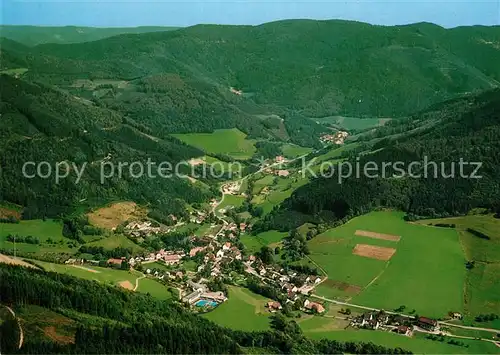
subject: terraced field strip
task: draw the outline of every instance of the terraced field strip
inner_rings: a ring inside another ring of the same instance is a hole
[[[355,235],[360,236],[368,237],[371,238],[385,240],[399,242],[401,238],[401,236],[379,233],[368,231],[360,230],[356,230]]]
[[[385,261],[390,260],[395,253],[397,249],[377,246],[365,244],[357,244],[353,250],[353,254],[360,256],[381,260]]]

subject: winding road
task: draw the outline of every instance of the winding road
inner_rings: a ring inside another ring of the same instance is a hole
[[[143,275],[139,277],[135,280],[135,286],[133,290],[134,291],[136,291],[139,285],[139,280],[145,278],[146,276],[145,274],[141,274]]]
[[[21,325],[19,320],[16,316],[15,312],[13,311],[11,307],[7,306],[5,306],[14,318],[16,321],[18,325],[20,334],[18,346],[18,349],[21,349],[22,346],[24,341],[24,333]]]

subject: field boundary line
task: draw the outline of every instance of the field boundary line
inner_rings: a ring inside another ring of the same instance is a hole
[[[390,262],[390,260],[389,260],[379,274],[368,283],[361,291],[358,295],[364,292],[383,275],[389,266]],[[349,302],[355,296],[351,296],[346,299],[346,302]]]
[[[135,286],[133,290],[134,291],[136,291],[139,285],[139,280],[140,280],[146,277],[146,275],[145,274],[141,274],[143,275],[139,277],[135,280]]]

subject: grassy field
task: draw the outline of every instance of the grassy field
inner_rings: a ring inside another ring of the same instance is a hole
[[[495,313],[500,315],[500,283],[498,277],[500,273],[500,219],[496,219],[491,215],[473,215],[442,219],[436,219],[419,221],[418,223],[424,225],[433,230],[442,228],[429,226],[427,225],[439,223],[454,224],[458,233],[467,259],[475,261],[475,266],[472,270],[468,270],[466,274],[466,301],[465,324],[474,324],[473,320],[476,315],[483,314]],[[466,231],[468,227],[488,235],[490,239],[482,239]],[[478,326],[488,326],[500,329],[500,321],[488,323],[474,323]]]
[[[125,236],[120,234],[114,234],[108,237],[105,237],[96,241],[85,244],[88,246],[98,246],[102,247],[107,250],[111,250],[119,247],[128,248],[132,249],[133,253],[139,253],[144,252],[143,248],[136,244]]]
[[[288,233],[276,231],[267,231],[254,236],[245,234],[245,235],[240,236],[240,239],[249,253],[254,253],[260,250],[262,246],[266,245],[271,247],[274,246],[282,240]]]
[[[343,153],[350,151],[359,147],[359,143],[353,143],[349,144],[346,144],[342,146],[333,148],[324,154],[317,157],[316,160],[318,162],[329,161],[333,159],[337,159],[340,158]]]
[[[222,175],[222,173],[230,173],[232,180],[241,176],[245,167],[243,163],[239,161],[230,162],[225,162],[215,158],[207,155],[201,158],[206,166],[206,173],[209,174],[212,172],[216,175]]]
[[[217,207],[217,212],[221,209],[225,209],[232,206],[234,208],[236,208],[242,205],[245,200],[246,199],[242,196],[232,195],[225,195],[224,199],[221,204]]]
[[[266,310],[265,305],[268,300],[260,295],[255,294],[248,290],[240,287],[230,286],[229,291],[228,300],[212,311],[202,315],[206,318],[220,325],[234,329],[248,331],[259,331],[269,329],[269,318],[270,313]]]
[[[22,220],[18,223],[14,224],[10,223],[4,223],[0,224],[0,248],[17,252],[35,254],[39,256],[51,253],[64,253],[71,254],[76,251],[68,247],[68,242],[73,242],[69,239],[62,236],[62,223],[59,221],[48,219],[44,221],[40,220]],[[9,234],[23,236],[31,236],[36,237],[40,240],[40,244],[18,243],[9,242],[6,239]],[[50,238],[54,243],[48,244],[47,242]]]
[[[212,133],[200,133],[178,134],[173,134],[175,137],[188,144],[203,150],[208,154],[225,154],[237,159],[245,160],[251,158],[256,151],[254,140],[245,139],[247,135],[235,128],[233,129],[225,129],[217,130]]]
[[[32,260],[35,264],[40,266],[46,270],[65,274],[89,280],[93,280],[110,285],[125,287],[119,284],[123,282],[128,284],[130,290],[135,286],[136,279],[142,275],[142,274],[136,271],[129,271],[110,268],[105,268],[94,266],[78,266],[50,263],[36,260]],[[167,287],[153,279],[143,278],[139,280],[137,292],[148,293],[152,296],[159,299],[166,299],[173,298]]]
[[[316,237],[309,244],[311,252],[310,257],[327,272],[329,279],[318,287],[317,293],[325,297],[342,297],[352,299],[352,303],[387,309],[393,309],[405,304],[407,312],[415,309],[418,314],[433,317],[444,317],[450,310],[464,312],[463,295],[465,276],[465,259],[459,241],[458,235],[454,230],[431,228],[407,223],[402,220],[403,213],[393,212],[374,212],[354,219],[348,223]],[[358,243],[389,248],[393,248],[397,251],[390,260],[386,261],[353,254],[353,249]],[[402,236],[399,242],[383,240],[355,235],[356,229]]]
[[[291,144],[284,144],[281,148],[284,156],[288,158],[293,158],[304,155],[310,153],[313,149],[311,148],[303,147]]]
[[[153,279],[147,278],[139,279],[137,291],[143,293],[149,293],[153,297],[159,299],[164,299],[164,300],[172,298],[172,294],[166,286],[157,281]]]
[[[94,280],[109,284],[118,285],[119,282],[124,281],[129,281],[134,284],[137,277],[141,276],[141,274],[137,272],[130,272],[128,271],[110,268],[105,268],[94,266],[81,266],[81,267],[70,265],[51,263],[35,260],[31,261],[45,269],[45,270],[50,271],[67,274],[77,277],[89,280]]]
[[[292,195],[293,192],[299,187],[307,183],[309,180],[300,176],[295,175],[288,178],[279,178],[276,185],[270,186],[270,192],[266,195],[261,194],[253,196],[252,203],[260,206],[264,209],[264,214],[271,212],[274,207],[279,204]],[[257,185],[261,188],[258,191],[265,185]],[[264,179],[260,179],[262,180],[257,181],[264,181]]]
[[[351,131],[357,131],[372,128],[378,127],[382,125],[391,120],[390,118],[366,118],[356,117],[334,116],[328,116],[330,117],[316,118],[311,118],[315,121],[324,124],[328,125],[332,125],[340,129]]]
[[[49,219],[44,221],[39,219],[36,220],[23,220],[18,223],[19,224],[5,223],[0,224],[0,238],[5,238],[9,234],[16,234],[22,236],[28,236],[30,235],[39,238],[41,242],[45,242],[49,238],[55,241],[65,239],[62,234],[62,222]]]
[[[445,342],[434,341],[427,339],[420,334],[412,337],[408,337],[388,332],[365,330],[318,331],[313,330],[304,331],[306,335],[314,339],[318,339],[325,338],[338,341],[369,342],[392,348],[399,347],[420,354],[424,353],[427,354],[498,354],[498,348],[494,344],[476,340],[457,339],[470,347],[457,346],[449,344]]]

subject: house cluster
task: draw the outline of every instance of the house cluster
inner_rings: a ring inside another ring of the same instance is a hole
[[[148,268],[144,271],[147,275],[151,275],[161,280],[165,280],[165,278],[172,281],[176,281],[178,282],[182,281],[185,275],[182,271],[178,270],[168,271],[158,270],[154,268]]]
[[[202,224],[205,220],[207,216],[206,217],[206,213],[199,211],[194,211],[190,212],[190,221],[191,223]]]
[[[239,194],[240,186],[241,185],[235,182],[229,182],[231,183],[224,184],[222,187],[222,189],[223,193],[228,194],[235,195]]]
[[[286,158],[280,155],[281,156],[276,156],[274,160],[275,160],[276,163],[284,163],[286,162]]]
[[[367,312],[363,314],[358,317],[356,317],[352,320],[351,325],[352,326],[360,328],[371,329],[377,330],[379,327],[387,325],[389,322],[389,315],[383,311],[375,311],[371,312]]]
[[[340,145],[344,144],[345,139],[347,138],[349,134],[347,132],[343,131],[339,131],[334,134],[326,134],[320,137],[320,141],[323,143],[328,144],[335,144]]]
[[[198,270],[199,272],[203,270],[208,267],[210,268],[210,275],[215,277],[221,275],[221,267],[222,263],[230,263],[234,260],[242,260],[242,253],[237,247],[232,245],[231,242],[226,242],[221,245],[217,245],[215,248],[212,243],[210,249],[211,251],[206,254],[204,258],[204,264],[199,266]]]
[[[406,336],[412,336],[414,327],[418,327],[431,332],[439,331],[439,325],[438,321],[427,317],[411,318],[399,315],[390,315],[382,310],[378,311],[367,312],[357,317],[353,318],[350,325],[354,327],[367,329],[391,331]]]
[[[154,253],[150,253],[144,256],[133,257],[129,259],[129,264],[133,266],[139,263],[143,263],[143,264],[162,260],[165,264],[170,265],[178,264],[185,255],[184,251],[171,251],[162,249]]]
[[[304,302],[302,310],[305,311],[321,314],[325,312],[325,309],[323,305],[319,303],[310,301],[311,300],[306,299]],[[267,302],[266,307],[268,308],[269,312],[274,313],[277,311],[281,310],[283,308],[280,302],[274,301],[271,301]]]
[[[276,170],[275,173],[277,176],[282,177],[288,177],[290,173],[288,170],[279,169],[281,170]]]
[[[131,235],[135,237],[143,237],[148,236],[159,233],[165,231],[160,227],[156,227],[152,226],[152,222],[148,221],[139,222],[137,221],[128,223],[125,227],[125,233]]]
[[[242,90],[234,89],[236,88],[231,87],[230,90],[233,94],[240,96],[243,94]]]
[[[309,295],[316,285],[320,283],[322,279],[318,276],[314,276],[300,275],[296,272],[292,270],[286,270],[277,265],[265,265],[258,259],[251,254],[244,263],[246,267],[246,272],[256,275],[264,282],[281,289],[287,298],[287,302],[294,302],[298,299],[300,295]]]

